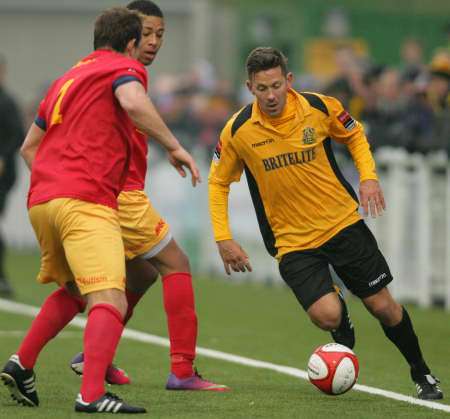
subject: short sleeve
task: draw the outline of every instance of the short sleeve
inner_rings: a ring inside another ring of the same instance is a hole
[[[47,127],[47,124],[45,116],[46,114],[46,98],[44,98],[40,103],[38,109],[34,122],[38,127],[45,131],[46,131]]]
[[[137,81],[143,85],[147,91],[147,72],[143,66],[136,62],[137,63],[130,63],[130,66],[119,69],[114,73],[112,80],[112,87],[114,91],[120,86],[129,82]]]

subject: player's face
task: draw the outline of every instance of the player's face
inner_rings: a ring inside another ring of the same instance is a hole
[[[284,75],[280,66],[271,69],[258,72],[252,76],[252,79],[247,81],[247,85],[252,94],[256,97],[259,106],[262,112],[272,117],[277,117],[283,112],[286,102],[288,89],[291,87],[292,79],[292,73]]]
[[[147,16],[143,15],[143,30],[142,37],[140,45],[139,54],[138,60],[145,65],[150,65],[155,58],[162,44],[165,27],[164,26],[164,21],[162,18],[155,16]]]

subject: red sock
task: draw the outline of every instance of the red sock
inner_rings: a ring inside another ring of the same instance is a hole
[[[123,330],[123,321],[120,312],[113,306],[109,304],[96,304],[91,309],[89,313],[84,335],[84,364],[82,380],[82,384],[80,392],[84,401],[89,403],[96,400],[105,394],[104,381],[107,367],[111,364]]]
[[[133,315],[134,308],[140,300],[143,297],[144,293],[137,293],[126,289],[126,295],[128,306],[126,315],[125,316],[123,322],[125,326]]]
[[[162,278],[163,286],[163,293],[164,305],[167,317],[170,342],[171,370],[178,378],[185,378],[193,375],[193,362],[195,358],[195,354],[197,334],[197,319],[195,309],[194,294],[192,284],[192,276],[188,273],[173,273]]]
[[[17,353],[21,363],[26,369],[32,369],[36,362],[38,355],[47,343],[53,338],[79,313],[85,310],[85,304],[82,299],[72,296],[64,289],[60,288],[47,297],[42,306],[37,316],[34,320]]]

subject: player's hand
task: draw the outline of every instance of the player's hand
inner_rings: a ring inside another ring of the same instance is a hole
[[[231,273],[231,269],[236,272],[241,272],[252,271],[248,256],[238,243],[233,240],[224,240],[222,241],[218,241],[217,244],[220,255],[223,261],[225,270],[228,275],[232,274]]]
[[[183,178],[186,177],[186,172],[184,167],[187,167],[191,174],[191,181],[193,186],[195,187],[197,183],[201,183],[200,173],[198,168],[193,158],[184,148],[180,146],[180,147],[175,150],[168,152],[168,159],[169,161]]]
[[[386,208],[386,206],[382,190],[377,180],[366,180],[362,182],[361,181],[359,190],[361,206],[362,206],[364,216],[368,216],[370,210],[370,215],[374,218],[381,215]]]

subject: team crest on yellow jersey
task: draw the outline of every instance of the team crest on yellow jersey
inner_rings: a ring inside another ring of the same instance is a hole
[[[306,145],[314,144],[316,142],[315,137],[315,132],[314,128],[310,127],[308,127],[303,129],[303,143]]]

